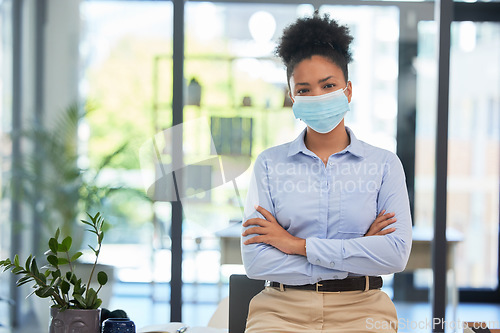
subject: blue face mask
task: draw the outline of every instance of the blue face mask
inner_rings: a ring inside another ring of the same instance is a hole
[[[349,103],[347,97],[343,92],[347,89],[347,85],[346,88],[337,90],[333,92],[317,96],[296,96],[292,107],[295,117],[305,122],[310,128],[319,133],[328,133],[338,126],[347,111],[349,111]]]

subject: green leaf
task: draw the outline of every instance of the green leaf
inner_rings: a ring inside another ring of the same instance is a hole
[[[19,287],[25,284],[30,282],[32,280],[27,280],[29,281],[25,281],[19,282],[19,280],[16,284],[17,287]]]
[[[86,305],[89,307],[93,307],[93,305],[96,301],[97,299],[97,295],[96,291],[92,288],[89,288],[89,289],[86,294],[85,301]]]
[[[45,288],[40,288],[36,290],[35,289],[35,294],[39,297],[41,298],[45,298],[50,297],[53,293],[52,294],[53,289],[49,287],[43,287]]]
[[[72,284],[75,285],[79,282],[78,281],[76,275],[70,272],[69,271],[66,275],[67,280]]]
[[[18,286],[18,287],[33,280],[34,279],[30,276],[25,276],[21,278],[16,282],[16,286]]]
[[[46,284],[46,277],[44,273],[39,273],[37,276],[38,279],[41,280],[41,283]]]
[[[94,309],[98,309],[101,305],[102,304],[102,300],[98,298],[94,304],[92,308]]]
[[[54,294],[55,290],[53,288],[49,287],[43,289],[44,293],[43,293],[45,297],[48,297]]]
[[[15,274],[20,274],[25,271],[24,270],[22,267],[21,267],[15,267],[12,269],[12,273]]]
[[[62,281],[60,288],[63,294],[68,294],[68,293],[70,289],[70,284],[66,281]]]
[[[48,257],[47,255],[47,261],[52,265],[56,267],[58,266],[58,260],[57,256],[53,255],[49,255]]]
[[[29,270],[29,268],[31,265],[32,255],[30,255],[27,259],[25,265],[25,269],[28,270]]]
[[[76,276],[72,282],[72,283],[74,286],[74,292],[82,295],[85,290],[85,285],[82,285],[81,280],[81,279],[76,280]]]
[[[57,288],[59,287],[63,280],[59,277],[55,279],[54,279],[51,284],[52,287]]]
[[[67,236],[62,242],[62,244],[67,250],[63,252],[68,252],[70,250],[72,243],[72,238],[69,236]]]
[[[93,224],[87,221],[83,220],[81,220],[81,222],[92,227],[93,227]]]
[[[30,271],[35,275],[39,275],[38,267],[37,266],[36,260],[34,257],[31,263]]]
[[[78,252],[74,254],[71,258],[71,262],[74,262],[75,261],[83,255],[83,253],[82,252]]]
[[[59,270],[54,271],[52,273],[52,277],[55,278],[61,277],[61,271]]]
[[[99,273],[98,271],[97,277],[98,283],[101,285],[105,285],[108,281],[108,277],[106,273],[102,271],[100,271]]]
[[[57,258],[57,264],[60,265],[64,265],[69,264],[69,263],[68,259],[64,258]]]
[[[8,270],[13,266],[9,264],[10,265],[5,265],[3,272],[7,271]]]
[[[58,252],[67,252],[70,250],[65,246],[63,245],[65,244],[59,243],[57,248]]]
[[[55,237],[56,241],[59,237],[60,233],[60,229],[58,227],[55,234]]]
[[[35,295],[39,296],[38,297],[42,298],[49,297],[47,296],[44,297],[44,289],[46,288],[40,288],[35,290]]]
[[[19,258],[17,254],[16,254],[14,258],[14,265],[16,266],[20,266],[19,263]]]
[[[78,307],[81,308],[86,308],[86,304],[85,300],[82,295],[78,294],[73,294],[74,299],[79,303]]]
[[[51,238],[48,244],[51,251],[55,254],[57,254],[58,250],[58,242],[56,238]]]

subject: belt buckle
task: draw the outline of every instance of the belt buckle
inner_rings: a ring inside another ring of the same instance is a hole
[[[320,287],[324,287],[322,286],[324,285],[318,282],[314,285],[316,285],[316,292],[322,294],[327,294],[327,293],[329,294],[336,293],[340,294],[342,292],[338,291],[327,291],[319,290]]]

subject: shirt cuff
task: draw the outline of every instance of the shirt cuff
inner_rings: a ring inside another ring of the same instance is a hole
[[[312,237],[306,239],[306,253],[308,262],[314,265],[321,266],[326,268],[338,270],[342,271],[343,263],[342,251],[343,245],[343,239],[321,239]]]

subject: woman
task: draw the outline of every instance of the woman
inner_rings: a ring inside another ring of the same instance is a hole
[[[349,46],[352,40],[347,27],[338,25],[336,21],[316,13],[313,17],[299,19],[285,30],[276,51],[286,65],[288,82],[295,117],[305,122],[307,127],[293,142],[267,149],[259,155],[254,166],[254,174],[247,198],[242,245],[243,262],[249,278],[267,280],[265,290],[253,298],[250,305],[246,332],[393,332],[397,331],[397,314],[391,299],[381,289],[382,283],[381,274],[389,274],[401,271],[405,268],[411,248],[411,219],[404,173],[399,159],[391,152],[372,146],[357,139],[349,128],[345,127],[343,117],[349,109],[353,89],[348,77],[348,63],[352,60]]]

